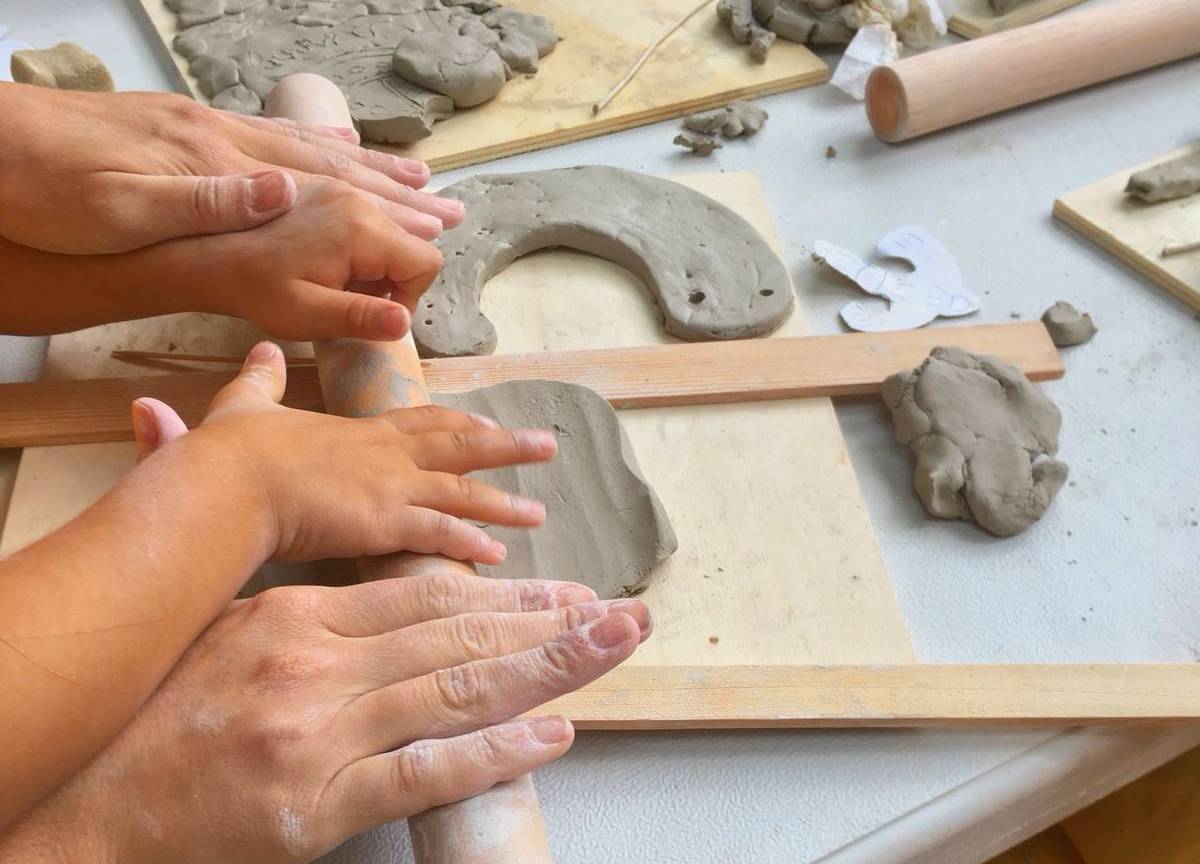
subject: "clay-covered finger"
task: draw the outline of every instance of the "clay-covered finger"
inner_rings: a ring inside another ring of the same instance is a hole
[[[440,806],[473,797],[502,782],[515,779],[563,755],[570,747],[574,737],[572,725],[563,717],[553,716],[510,722],[452,738],[419,741],[400,749],[362,759],[342,769],[327,787],[324,798],[330,811],[326,823],[338,826],[337,836],[348,836]]]
[[[517,613],[548,610],[580,603],[593,602],[597,599],[594,590],[580,584],[566,581],[491,579],[447,570],[408,578],[387,579],[328,590],[326,602],[322,606],[322,623],[332,631],[346,637],[370,637],[420,623],[472,612],[494,612]]]
[[[416,407],[398,409],[379,415],[402,433],[412,435],[433,432],[468,431],[483,429],[500,429],[499,423],[492,418],[482,415],[434,405],[425,405]]]
[[[546,461],[554,457],[558,445],[553,434],[547,431],[532,429],[475,429],[434,432],[414,436],[409,443],[409,451],[417,465],[426,470],[452,473],[461,475],[477,470]]]
[[[426,471],[419,482],[407,490],[408,499],[411,504],[459,517],[485,523],[519,527],[535,527],[545,520],[545,506],[540,502],[501,490],[486,483],[454,473]]]
[[[376,636],[348,641],[341,648],[350,656],[361,683],[370,689],[424,675],[463,663],[508,655],[528,650],[597,619],[616,612],[627,614],[638,623],[642,642],[650,635],[652,624],[649,609],[636,598],[582,603],[545,611],[517,613],[471,612],[424,622]]]
[[[640,628],[632,616],[614,612],[527,651],[491,659],[475,661],[388,686],[362,695],[346,704],[338,718],[338,739],[352,743],[362,755],[387,751],[421,739],[452,737],[505,721],[590,683],[629,657],[640,641]]]

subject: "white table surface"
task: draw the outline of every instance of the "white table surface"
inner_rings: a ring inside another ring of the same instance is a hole
[[[910,456],[894,444],[884,410],[873,404],[841,404],[837,410],[888,565],[921,660],[966,662],[1200,660],[1200,504],[1197,500],[1200,324],[1192,311],[1049,218],[1055,196],[1200,137],[1200,61],[1194,59],[893,148],[871,138],[861,108],[825,85],[762,100],[772,119],[756,139],[733,142],[705,161],[671,147],[677,123],[668,122],[439,176],[447,183],[481,170],[523,170],[602,162],[652,173],[752,169],[762,177],[810,328],[816,333],[838,332],[837,310],[855,290],[815,271],[807,259],[813,241],[822,237],[865,253],[892,226],[916,222],[932,230],[956,253],[968,283],[985,296],[980,322],[1037,317],[1053,300],[1066,299],[1095,315],[1101,332],[1091,344],[1067,352],[1068,377],[1045,387],[1065,413],[1061,455],[1071,466],[1071,482],[1039,525],[1020,537],[1001,542],[968,525],[932,521],[911,492]],[[571,754],[537,775],[542,802],[559,862],[980,862],[1199,742],[1200,727],[1119,730],[877,731],[581,734]],[[172,89],[166,61],[131,0],[0,0],[0,23],[12,27],[10,36],[43,48],[63,39],[76,41],[103,57],[121,89]],[[406,831],[399,824],[356,839],[328,857],[329,862],[409,862]],[[6,339],[0,346],[0,376],[8,380],[36,376],[41,342]]]

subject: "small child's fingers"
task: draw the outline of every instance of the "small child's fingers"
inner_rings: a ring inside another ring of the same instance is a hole
[[[427,405],[418,407],[398,409],[386,413],[380,416],[391,423],[399,432],[409,435],[416,435],[432,432],[467,431],[479,429],[498,429],[501,425],[490,417],[434,405]]]
[[[286,387],[286,364],[281,350],[272,342],[264,341],[258,343],[251,349],[241,370],[236,378],[222,389],[214,398],[205,419],[209,419],[225,414],[251,410],[260,410],[265,406],[279,403]]]
[[[407,551],[423,554],[436,554],[462,561],[471,561],[487,565],[495,565],[501,563],[508,553],[504,545],[491,537],[482,529],[445,512],[420,506],[410,506],[403,510],[402,546]],[[393,547],[396,543],[396,538],[387,538]],[[379,554],[385,554],[389,550],[383,549]]]
[[[374,341],[393,341],[401,338],[409,331],[411,316],[407,308],[389,299],[359,292],[327,287],[308,282],[301,282],[276,307],[266,311],[261,326],[283,338],[299,340],[317,340],[337,338],[355,338]]]
[[[519,527],[535,527],[545,520],[545,507],[541,502],[508,493],[482,482],[452,473],[424,472],[423,476],[408,492],[408,499],[411,504],[436,510],[450,515],[485,523]]]
[[[132,419],[138,462],[143,461],[164,445],[187,433],[187,427],[177,413],[169,406],[159,400],[148,397],[143,397],[132,402]]]
[[[415,463],[422,469],[459,475],[478,470],[544,461],[552,459],[557,450],[557,443],[552,433],[543,430],[525,429],[475,429],[432,432],[415,436],[410,441],[407,448]]]

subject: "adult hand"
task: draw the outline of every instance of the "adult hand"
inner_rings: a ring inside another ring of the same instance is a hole
[[[143,399],[134,404],[134,423],[142,453],[158,449],[152,458],[241,462],[240,476],[252,478],[263,505],[244,517],[260,521],[263,560],[298,561],[383,555],[402,550],[498,565],[506,555],[505,547],[467,519],[508,526],[535,527],[545,520],[545,505],[461,476],[475,470],[550,460],[558,448],[552,432],[501,428],[491,419],[433,406],[390,411],[377,417],[349,419],[279,406],[287,382],[284,358],[277,346],[265,341],[252,350],[240,375],[218,394],[201,426],[163,447],[163,438],[177,436],[183,426],[163,404]]]
[[[424,163],[360,148],[354,130],[304,126],[290,121],[246,117],[211,109],[181,95],[156,93],[86,93],[0,83],[0,111],[6,119],[0,142],[0,236],[31,248],[73,254],[122,252],[178,237],[246,230],[286,213],[297,200],[298,188],[326,176],[346,181],[408,232],[428,240],[463,220],[462,204],[418,191],[430,178]]]
[[[652,630],[648,609],[638,600],[598,602],[588,588],[567,583],[507,581],[443,573],[338,588],[281,588],[235,603],[197,641],[114,744],[0,841],[0,858],[32,862],[107,861],[287,864],[312,860],[358,832],[480,793],[493,785],[522,775],[561,756],[574,740],[571,724],[561,717],[513,721],[514,717],[594,680],[626,659]]]

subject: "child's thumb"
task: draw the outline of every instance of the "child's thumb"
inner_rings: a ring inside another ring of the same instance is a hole
[[[137,458],[140,463],[162,446],[187,433],[187,427],[172,408],[159,400],[147,397],[143,397],[132,402],[132,422],[137,450]]]
[[[263,341],[255,345],[249,353],[237,377],[218,392],[211,405],[206,419],[233,412],[261,410],[280,402],[286,387],[286,363],[282,352],[277,345],[269,341]]]

